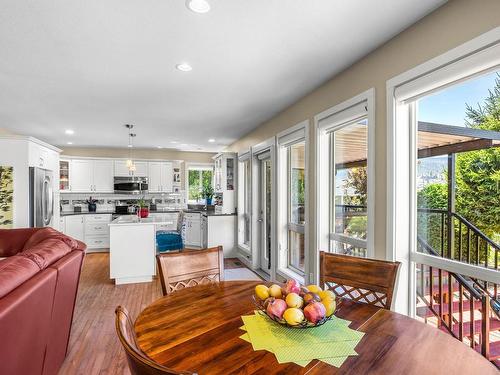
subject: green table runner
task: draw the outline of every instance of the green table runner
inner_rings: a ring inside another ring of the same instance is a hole
[[[242,316],[244,324],[241,328],[247,332],[239,337],[251,343],[254,350],[266,350],[275,354],[278,363],[292,362],[304,367],[313,360],[317,359],[334,366],[340,367],[349,355],[357,355],[355,348],[365,333],[349,329],[349,321],[334,317],[321,326],[307,329],[295,329],[279,325],[256,311],[254,315]]]

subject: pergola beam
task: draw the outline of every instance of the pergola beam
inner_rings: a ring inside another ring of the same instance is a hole
[[[500,146],[499,144],[495,144],[493,140],[489,139],[474,139],[476,140],[467,141],[459,143],[455,143],[447,145],[438,146],[424,149],[418,150],[418,158],[420,159],[430,157],[443,155],[447,155],[451,153],[457,153],[477,150]]]

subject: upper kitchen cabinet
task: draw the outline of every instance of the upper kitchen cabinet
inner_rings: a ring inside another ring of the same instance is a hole
[[[220,153],[214,157],[215,171],[215,191],[214,198],[215,212],[221,214],[231,214],[235,212],[235,192],[236,160],[236,154],[232,153]]]
[[[70,191],[70,182],[69,184],[70,179],[69,175],[70,171],[70,160],[65,159],[61,159],[59,165],[60,163],[60,183],[59,190],[62,192],[66,191]]]
[[[93,171],[93,186],[95,192],[114,192],[114,179],[113,181],[114,168],[113,161],[109,160],[94,160]]]
[[[149,170],[149,184],[148,188],[149,192],[173,192],[173,166],[171,162],[148,162]]]
[[[69,188],[64,191],[79,192],[91,192],[108,193],[114,191],[113,178],[113,160],[108,160],[75,159],[70,161],[68,174],[69,184]],[[63,172],[61,168],[61,177]]]
[[[128,166],[126,160],[115,160],[114,163],[114,176],[121,177],[127,177],[131,176],[146,177],[148,176],[148,162],[134,162],[136,169],[135,171],[130,171]]]

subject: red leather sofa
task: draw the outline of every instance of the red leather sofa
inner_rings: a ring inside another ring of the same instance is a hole
[[[82,262],[86,245],[67,236],[51,228],[29,228],[25,229],[0,230],[0,257],[5,259],[0,260],[0,375],[52,375],[57,373],[66,356]]]

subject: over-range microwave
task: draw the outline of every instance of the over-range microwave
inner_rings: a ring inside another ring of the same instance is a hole
[[[136,194],[147,193],[148,189],[148,177],[114,177],[114,189],[115,193],[128,194]]]

